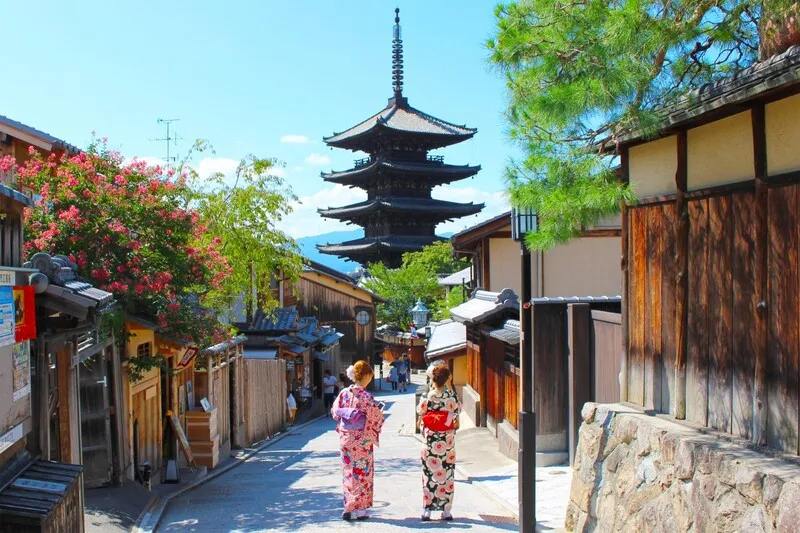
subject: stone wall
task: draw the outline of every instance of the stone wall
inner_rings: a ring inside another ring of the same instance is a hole
[[[629,406],[586,403],[584,410],[565,525],[567,531],[588,532],[682,532],[800,532],[800,464],[792,458],[772,457],[699,429],[659,416],[649,416]]]
[[[470,385],[464,385],[461,396],[460,396],[462,403],[462,414],[467,414],[473,422],[475,426],[482,426],[481,411],[481,401],[480,396]]]
[[[511,425],[507,420],[503,420],[498,426],[497,431],[499,448],[501,453],[507,457],[516,461],[519,455],[519,435],[518,430]]]

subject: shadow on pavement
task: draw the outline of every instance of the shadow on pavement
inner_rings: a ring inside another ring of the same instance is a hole
[[[458,529],[470,530],[476,527],[480,527],[484,529],[488,527],[500,531],[518,531],[519,527],[516,523],[492,523],[486,520],[460,517],[454,512],[454,520],[450,521],[444,521],[434,518],[430,521],[426,522],[421,520],[419,516],[403,518],[383,518],[376,512],[365,522],[373,522],[419,530],[426,529],[438,529],[442,528],[460,530]]]

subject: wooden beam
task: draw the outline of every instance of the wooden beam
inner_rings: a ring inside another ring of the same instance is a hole
[[[754,244],[755,253],[754,284],[756,295],[756,321],[754,325],[755,359],[753,401],[753,419],[752,438],[755,443],[761,445],[767,445],[768,398],[767,393],[768,338],[770,314],[769,309],[768,266],[769,242],[768,216],[767,151],[765,116],[765,107],[762,102],[751,110],[753,139],[755,184],[754,222],[756,238]]]
[[[630,300],[629,287],[629,243],[630,235],[629,212],[627,204],[623,202],[621,208],[621,222],[622,226],[621,253],[622,292],[623,298],[621,309],[622,321],[622,351],[620,375],[620,401],[628,401],[628,379],[629,357],[629,304]],[[623,147],[621,152],[620,159],[622,174],[622,179],[629,183],[629,151],[627,147]]]
[[[592,389],[594,368],[592,364],[590,348],[591,310],[589,304],[569,304],[567,308],[568,316],[568,405],[569,412],[568,421],[569,456],[570,464],[574,464],[575,455],[578,442],[578,433],[582,420],[581,412],[584,404],[594,399],[595,395]]]
[[[613,237],[619,237],[622,233],[622,229],[612,228],[604,228],[602,229],[594,229],[586,230],[582,231],[580,236],[586,238]]]
[[[59,350],[57,354],[56,370],[57,378],[58,406],[59,436],[59,450],[60,456],[57,460],[64,463],[71,463],[72,452],[71,445],[70,399],[71,377],[71,345],[66,345]]]
[[[687,302],[688,296],[688,259],[689,223],[688,208],[686,198],[688,175],[688,166],[687,133],[684,129],[677,134],[677,167],[675,179],[677,192],[676,197],[676,212],[677,216],[676,233],[675,260],[676,284],[674,297],[676,317],[675,324],[675,403],[675,419],[686,419],[686,371],[688,308]]]

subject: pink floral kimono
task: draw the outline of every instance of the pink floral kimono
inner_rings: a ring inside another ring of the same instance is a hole
[[[331,413],[336,422],[341,422],[335,411],[339,408],[354,408],[366,413],[366,423],[363,430],[344,430],[341,423],[337,427],[337,431],[340,435],[340,446],[343,465],[343,478],[344,512],[351,512],[369,509],[373,504],[374,468],[373,444],[377,444],[384,420],[382,412],[375,402],[372,395],[356,384],[342,390],[332,406]]]
[[[455,451],[455,430],[441,432],[432,430],[422,425],[422,432],[425,442],[421,455],[423,475],[423,502],[425,510],[450,512],[453,504],[455,481],[454,477],[456,456]],[[426,396],[422,397],[417,410],[421,417],[429,411],[443,411],[451,414],[453,418],[457,419],[460,413],[461,406],[453,392],[447,389],[440,393],[432,388]]]

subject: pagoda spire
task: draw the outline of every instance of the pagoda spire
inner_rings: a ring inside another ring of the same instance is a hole
[[[401,31],[399,13],[399,8],[395,8],[395,23],[393,33],[392,50],[393,54],[392,61],[392,75],[394,96],[397,102],[402,100],[403,77],[403,43],[401,35]]]

